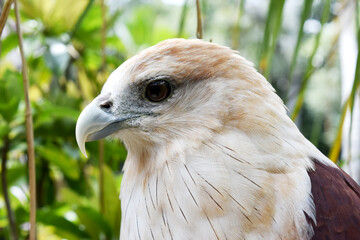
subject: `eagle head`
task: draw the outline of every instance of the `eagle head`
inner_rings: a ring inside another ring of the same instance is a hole
[[[253,68],[251,63],[229,48],[200,40],[171,39],[162,42],[141,52],[124,63],[112,73],[103,87],[101,94],[86,107],[79,117],[76,128],[76,138],[81,151],[86,155],[84,142],[96,140],[109,136],[121,139],[131,153],[132,149],[136,152],[149,146],[167,146],[176,142],[185,147],[206,141],[218,132],[231,127],[255,134],[266,129],[270,132],[274,131],[273,126],[289,122],[281,100],[275,93],[271,85]]]

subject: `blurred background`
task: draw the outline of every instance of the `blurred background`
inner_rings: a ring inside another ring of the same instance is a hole
[[[197,24],[196,0],[47,0],[19,0],[22,32],[30,82],[30,99],[33,112],[36,166],[37,208],[37,239],[118,239],[121,215],[119,193],[122,175],[121,170],[127,153],[121,143],[114,141],[91,142],[87,144],[88,160],[79,152],[75,139],[75,123],[80,112],[100,91],[108,75],[127,59],[143,49],[169,38],[196,38]],[[254,63],[255,67],[271,82],[288,107],[288,112],[305,136],[313,142],[321,151],[346,170],[359,182],[360,178],[360,107],[359,103],[360,65],[358,50],[360,39],[360,24],[359,2],[355,0],[230,0],[218,1],[200,0],[203,39],[229,46]],[[20,57],[14,11],[12,7],[1,37],[0,58],[0,145],[1,167],[0,214],[0,239],[27,239],[29,234],[29,195],[27,150],[25,130],[25,108]],[[1,10],[7,1],[0,0]],[[9,221],[9,213],[13,220]]]

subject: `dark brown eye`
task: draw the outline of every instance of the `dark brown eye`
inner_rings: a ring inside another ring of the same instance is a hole
[[[171,91],[171,86],[167,81],[163,80],[155,80],[157,81],[150,82],[146,87],[145,92],[145,96],[149,101],[154,102],[160,102],[166,99],[170,95]]]

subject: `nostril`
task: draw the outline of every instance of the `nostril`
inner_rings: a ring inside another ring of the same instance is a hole
[[[103,109],[110,109],[112,107],[113,103],[109,101],[103,103],[99,106]]]

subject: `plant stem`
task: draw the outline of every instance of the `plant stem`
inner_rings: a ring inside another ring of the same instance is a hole
[[[1,14],[0,21],[0,37],[1,37],[3,29],[5,25],[10,9],[11,5],[13,1],[14,0],[8,0],[5,4]]]
[[[239,3],[238,12],[235,24],[233,29],[232,38],[232,49],[238,49],[239,45],[240,26],[240,20],[243,14],[244,8],[244,6],[245,0],[240,0]]]
[[[323,11],[322,10],[321,24],[321,28],[319,32],[317,34],[315,38],[315,43],[313,47],[312,52],[308,61],[307,68],[305,72],[303,80],[301,84],[306,84],[307,79],[305,78],[310,78],[314,67],[313,66],[313,60],[318,50],[319,45],[320,47],[320,42],[325,23],[327,22],[330,11],[330,0],[326,0]],[[307,17],[310,13],[303,13],[302,22],[298,35],[296,46],[293,55],[290,68],[289,75],[289,85],[288,92],[285,98],[285,103],[287,103],[290,98],[290,91],[292,84],[293,71],[294,71],[296,63],[296,61],[299,49],[301,43],[300,43],[303,33],[303,26]],[[304,6],[304,9],[309,8],[309,6]],[[306,11],[308,10],[303,10]]]
[[[104,187],[104,167],[103,169],[104,163],[104,141],[103,139],[99,141],[99,196],[100,210],[101,214],[105,214]],[[102,59],[101,72],[104,72],[106,68],[106,54],[105,50],[106,42],[106,6],[104,2],[104,0],[101,0],[101,14],[102,18],[101,35],[101,51]],[[104,74],[101,74],[101,77],[104,78]]]
[[[183,4],[180,20],[178,32],[178,35],[177,35],[179,38],[182,37],[185,24],[186,18],[188,8],[187,4],[188,6],[188,0],[185,0],[184,5]]]
[[[101,0],[101,15],[102,19],[101,34],[101,50],[102,62],[101,71],[104,71],[106,66],[106,54],[105,50],[106,42],[106,31],[107,27],[106,18],[106,6],[104,2],[104,0]]]
[[[103,214],[105,213],[104,188],[104,141],[103,139],[99,141],[99,198],[100,210],[101,214]]]
[[[305,74],[298,93],[296,99],[294,108],[291,114],[291,118],[294,122],[296,120],[299,114],[304,102],[305,91],[308,85],[309,80],[312,75],[319,67],[314,67],[310,62],[308,65],[307,69],[305,72]],[[325,66],[335,52],[337,48],[337,44],[339,40],[340,33],[338,33],[332,43],[332,46],[329,52],[326,56],[324,61],[323,62],[322,66]]]
[[[196,35],[198,39],[202,39],[203,38],[202,25],[201,13],[200,4],[199,0],[196,0],[197,17],[197,31]]]
[[[267,17],[262,46],[260,49],[259,60],[259,68],[260,72],[264,75],[267,80],[271,82],[270,76],[270,72],[272,64],[272,60],[275,53],[278,36],[281,30],[282,24],[282,18],[285,0],[271,0],[269,4]]]
[[[311,7],[313,3],[313,0],[305,0],[304,2],[302,14],[298,32],[297,37],[295,48],[292,57],[289,73],[289,86],[291,86],[292,82],[293,73],[295,68],[299,51],[301,43],[302,38],[304,34],[304,27],[306,19],[310,16],[311,12]],[[323,12],[323,17],[325,13],[326,15],[325,9]],[[317,36],[321,36],[320,35],[321,30]],[[329,0],[326,1],[329,2]],[[326,9],[326,7],[323,8]]]
[[[23,39],[21,30],[19,9],[17,0],[14,1],[15,5],[16,27],[19,44],[20,53],[21,57],[22,69],[22,73],[24,89],[25,109],[26,135],[27,142],[28,160],[29,179],[30,193],[30,240],[36,240],[36,178],[35,163],[34,142],[33,127],[32,112],[29,97],[29,83],[28,72],[25,58],[24,54],[23,43]]]
[[[7,212],[10,229],[10,234],[12,239],[17,240],[18,238],[18,234],[17,232],[15,218],[11,208],[11,203],[9,197],[8,191],[8,187],[6,175],[7,175],[6,170],[7,155],[10,148],[10,142],[8,134],[7,133],[4,137],[3,141],[4,145],[2,150],[1,175],[3,194],[4,198]]]

